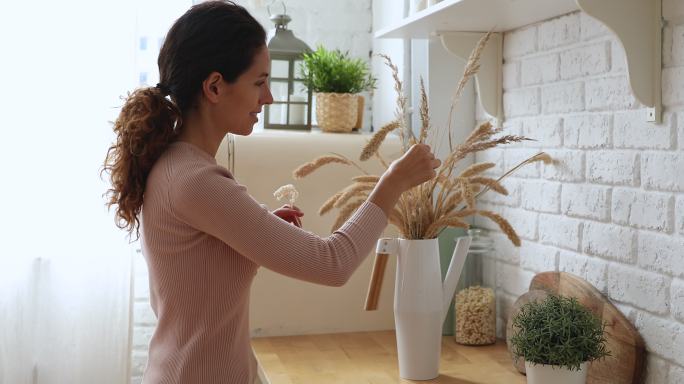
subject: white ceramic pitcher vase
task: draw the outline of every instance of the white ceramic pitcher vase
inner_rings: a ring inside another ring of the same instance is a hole
[[[400,378],[412,380],[429,380],[438,376],[441,350],[442,326],[451,302],[454,296],[454,292],[464,264],[471,239],[470,237],[459,237],[444,282],[441,277],[439,248],[437,239],[417,240],[395,239],[382,238],[378,241],[377,250],[378,254],[394,254],[398,255],[395,286],[394,309]]]

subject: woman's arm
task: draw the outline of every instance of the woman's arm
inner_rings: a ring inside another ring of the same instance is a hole
[[[236,182],[224,168],[216,165],[201,164],[176,178],[169,192],[170,205],[177,218],[196,229],[219,239],[242,255],[263,266],[285,275],[316,283],[336,286],[344,284],[372,249],[387,224],[387,219],[402,192],[433,177],[435,168],[440,164],[425,145],[415,145],[401,158],[392,163],[366,201],[337,231],[325,238],[301,229],[272,214],[249,195],[246,188]]]

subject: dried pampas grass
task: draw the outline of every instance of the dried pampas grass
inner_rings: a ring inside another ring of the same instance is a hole
[[[454,146],[451,139],[451,128],[454,106],[461,96],[466,84],[479,71],[481,54],[492,34],[487,32],[478,42],[468,60],[462,77],[454,93],[450,108],[447,128],[449,147],[449,152],[443,160],[435,178],[403,192],[388,218],[390,223],[398,228],[404,239],[424,239],[435,238],[447,227],[469,228],[467,218],[477,215],[494,221],[516,246],[520,246],[520,239],[508,221],[497,213],[477,208],[477,198],[488,191],[506,196],[509,192],[500,181],[521,167],[536,162],[553,163],[549,154],[541,152],[525,160],[495,179],[488,173],[497,165],[491,162],[479,163],[468,166],[459,174],[455,174],[457,165],[470,154],[503,145],[529,140],[524,136],[502,134],[502,129],[494,127],[488,122],[478,125],[462,143]],[[403,91],[403,85],[399,77],[398,68],[387,55],[380,55],[391,70],[397,97],[396,102],[395,119],[377,131],[363,148],[358,159],[363,162],[375,157],[386,170],[389,163],[379,154],[379,149],[390,132],[397,132],[402,142],[403,154],[414,143],[429,143],[437,153],[437,148],[444,140],[445,129],[435,132],[431,122],[429,104],[423,80],[420,80],[420,133],[416,139],[407,121],[407,98]],[[351,185],[336,193],[320,207],[319,214],[323,215],[335,208],[339,209],[332,231],[340,227],[366,199],[380,180],[380,176],[367,174],[356,162],[338,154],[330,154],[316,159],[299,167],[294,173],[295,178],[305,177],[326,164],[338,163],[353,166],[362,171],[362,175],[354,177]]]

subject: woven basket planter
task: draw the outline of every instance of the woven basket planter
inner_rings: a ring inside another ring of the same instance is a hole
[[[358,107],[358,100],[359,95],[347,93],[316,93],[316,116],[318,124],[323,132],[351,132],[356,125],[357,121]]]

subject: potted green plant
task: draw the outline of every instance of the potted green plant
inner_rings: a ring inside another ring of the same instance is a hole
[[[573,298],[554,295],[550,295],[542,301],[533,301],[525,304],[513,319],[513,335],[511,339],[513,354],[516,359],[524,358],[528,384],[550,383],[559,384],[582,384],[586,382],[588,363],[594,360],[609,356],[610,352],[606,348],[606,340],[604,336],[604,325],[599,318]]]
[[[357,93],[374,89],[376,80],[370,73],[367,63],[360,59],[351,58],[348,53],[337,50],[329,50],[319,45],[316,50],[304,54],[300,74],[304,81],[305,86],[313,91],[316,96],[316,116],[318,123],[322,130],[332,132],[347,132],[360,127],[363,111],[363,97]]]

